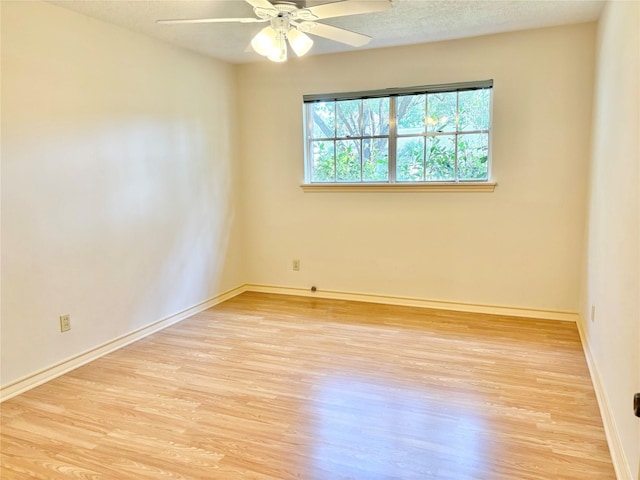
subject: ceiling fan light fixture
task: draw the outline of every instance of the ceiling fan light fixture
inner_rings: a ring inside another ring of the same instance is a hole
[[[311,48],[313,44],[313,40],[308,36],[295,28],[291,28],[288,33],[288,37],[289,43],[293,51],[300,57],[306,54]]]
[[[263,56],[267,56],[271,54],[270,53],[278,48],[277,39],[277,33],[270,25],[264,28],[252,39],[251,44],[252,48],[259,54]]]

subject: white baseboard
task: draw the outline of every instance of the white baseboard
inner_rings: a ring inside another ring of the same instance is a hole
[[[577,322],[579,313],[572,312],[540,309],[522,308],[477,304],[454,302],[432,300],[408,297],[383,295],[325,290],[311,291],[307,288],[289,287],[255,284],[245,284],[245,291],[302,296],[314,296],[319,298],[345,300],[396,305],[476,313],[501,315],[530,318]]]
[[[587,363],[597,399],[607,440],[612,458],[612,461],[616,474],[618,480],[633,480],[630,464],[626,457],[610,405],[594,358],[591,352],[587,336],[583,326],[584,319],[580,317],[577,324]]]
[[[245,291],[246,287],[242,285],[231,290],[224,292],[198,304],[124,335],[44,369],[0,387],[0,403],[49,381],[81,366],[174,324],[225,301]]]

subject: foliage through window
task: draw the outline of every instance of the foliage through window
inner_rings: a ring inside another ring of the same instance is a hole
[[[490,173],[489,145],[491,122],[490,118],[492,81],[404,89],[395,89],[345,94],[305,96],[305,183],[363,183],[444,182],[488,181]]]

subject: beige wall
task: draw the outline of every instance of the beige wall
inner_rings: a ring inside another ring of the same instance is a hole
[[[239,254],[240,234],[236,229],[238,184],[234,169],[235,93],[232,67],[42,2],[2,2],[2,385],[49,366],[198,303],[244,281]],[[72,315],[72,331],[60,334],[57,316],[67,313]]]
[[[582,326],[600,378],[613,419],[626,459],[617,459],[619,465],[626,463],[628,470],[621,478],[633,478],[640,469],[640,420],[633,418],[631,406],[633,394],[640,391],[640,199],[639,195],[640,179],[640,105],[639,101],[640,85],[639,67],[640,51],[640,3],[615,1],[608,3],[600,20],[597,41],[597,66],[594,102],[593,137],[588,230],[588,250],[584,300],[582,306],[583,319]],[[591,305],[595,306],[595,319],[591,321]]]
[[[426,299],[531,308],[578,311],[583,239],[594,63],[595,26],[591,24],[503,34],[439,43],[302,58],[280,65],[263,62],[238,67],[239,108],[244,197],[247,206],[246,229],[248,280],[254,283],[335,290],[407,296]],[[305,193],[298,187],[303,178],[302,95],[477,80],[494,79],[493,126],[493,174],[499,185],[494,193]],[[301,259],[301,272],[293,272],[291,265],[293,258]]]

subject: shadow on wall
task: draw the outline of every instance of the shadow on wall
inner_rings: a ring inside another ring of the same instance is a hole
[[[227,264],[233,263],[236,257],[230,254],[231,239],[235,228],[236,208],[234,198],[232,173],[228,162],[214,162],[206,149],[219,147],[208,144],[209,132],[197,125],[182,126],[183,131],[180,140],[173,144],[179,146],[178,151],[163,159],[165,172],[150,188],[151,205],[165,205],[160,209],[154,207],[139,217],[146,221],[139,243],[154,251],[152,258],[142,265],[136,265],[138,273],[142,272],[145,291],[130,299],[147,318],[162,318],[207,300],[224,290],[237,286],[236,282],[225,278],[229,271]],[[148,163],[140,174],[140,178],[153,178],[155,172],[148,170]],[[151,299],[150,305],[139,304],[141,299]],[[229,158],[228,148],[222,147],[224,158]],[[188,165],[185,159],[193,160]]]

